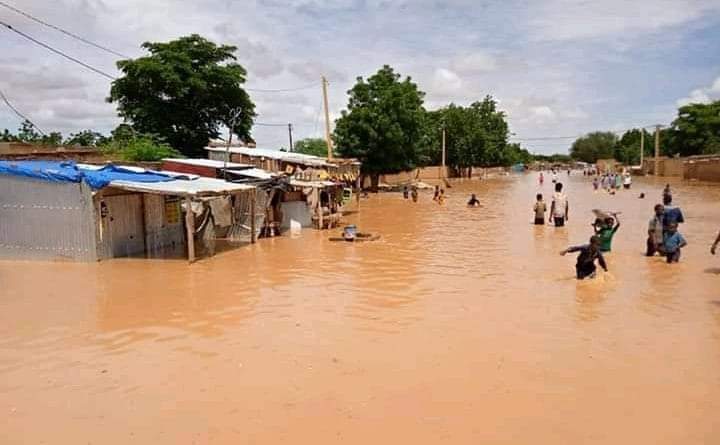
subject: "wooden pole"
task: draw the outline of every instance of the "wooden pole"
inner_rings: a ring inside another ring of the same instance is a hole
[[[641,170],[645,171],[644,170],[643,164],[644,158],[644,129],[641,129],[640,153],[640,162]]]
[[[292,123],[288,123],[288,129],[289,143],[289,147],[288,152],[293,152],[293,147],[292,128]]]
[[[323,212],[321,200],[321,193],[319,188],[315,188],[316,192],[317,202],[318,218],[319,224],[319,228],[321,231],[324,227],[323,220]]]
[[[322,83],[322,88],[324,109],[325,121],[325,136],[327,148],[327,156],[328,160],[333,160],[333,152],[332,141],[330,135],[330,127],[329,114],[328,103],[327,86],[328,82],[324,76],[321,77]]]
[[[256,240],[256,197],[257,189],[253,189],[251,196],[251,207],[250,212],[251,222],[250,226],[251,230],[251,243],[255,244]]]
[[[190,197],[185,197],[186,209],[186,234],[187,238],[188,258],[189,263],[193,263],[195,260],[194,230],[194,215],[192,209],[192,201]]]
[[[655,176],[659,176],[659,164],[660,142],[660,125],[656,125],[655,138],[655,153],[654,168],[654,172]]]
[[[446,166],[445,168],[446,160],[446,131],[444,126],[443,125],[442,132],[442,156],[441,167],[442,165],[441,172],[441,179],[444,179],[446,174]]]

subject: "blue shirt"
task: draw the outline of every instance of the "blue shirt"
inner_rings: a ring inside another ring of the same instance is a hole
[[[681,245],[687,243],[683,237],[678,231],[674,233],[666,233],[664,240],[665,251],[669,253],[674,253],[679,249]]]
[[[667,205],[665,208],[663,222],[663,226],[666,230],[670,224],[675,223],[684,223],[684,218],[680,208],[671,205]]]

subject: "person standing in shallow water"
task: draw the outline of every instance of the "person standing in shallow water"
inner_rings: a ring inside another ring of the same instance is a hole
[[[620,226],[620,222],[616,212],[612,215],[616,218],[608,217],[602,220],[601,225],[595,225],[596,234],[600,240],[600,247],[601,252],[611,252],[612,239]],[[614,222],[618,223],[613,227]]]
[[[667,230],[664,236],[664,246],[667,263],[672,263],[679,262],[681,252],[681,248],[685,247],[687,243],[683,236],[677,231],[678,225],[677,223],[671,223],[667,228]]]
[[[600,239],[596,236],[591,236],[589,244],[585,245],[570,247],[559,253],[564,256],[568,253],[576,252],[580,252],[577,258],[576,265],[576,279],[581,280],[587,278],[594,278],[596,275],[596,270],[595,261],[597,260],[600,266],[607,272],[608,268],[604,258],[599,248],[600,246]]]
[[[438,185],[435,186],[435,187],[433,199],[435,201],[437,201],[440,195],[440,189]]]
[[[536,225],[545,225],[545,217],[544,215],[547,210],[546,204],[543,200],[543,195],[539,193],[536,196],[536,202],[533,209],[535,214],[534,223]]]
[[[477,198],[475,193],[471,194],[471,197],[467,204],[470,207],[476,207],[480,206],[480,202]]]
[[[648,226],[648,234],[646,256],[653,256],[657,253],[664,254],[663,222],[664,218],[664,206],[661,204],[657,204],[654,208],[655,213],[652,219],[650,219]]]
[[[418,190],[416,186],[413,186],[411,190],[411,195],[413,203],[418,201]]]
[[[563,227],[569,216],[569,204],[566,195],[562,192],[563,188],[563,183],[556,183],[551,205],[550,214],[556,227]]]

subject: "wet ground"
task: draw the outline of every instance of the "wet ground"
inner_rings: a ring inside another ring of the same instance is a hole
[[[454,183],[445,206],[438,206],[424,193],[416,205],[393,193],[362,200],[360,214],[350,217],[362,230],[382,233],[381,241],[353,245],[327,241],[328,233],[305,231],[300,238],[274,238],[188,266],[185,262],[131,259],[92,264],[0,262],[0,444],[177,444],[482,443],[505,444],[720,444],[720,258],[709,255],[709,247],[720,226],[720,187],[674,183],[674,195],[688,220],[680,229],[689,242],[680,264],[666,265],[661,258],[643,258],[647,221],[664,185],[641,177],[631,189],[614,196],[594,192],[582,175],[566,179],[571,208],[568,228],[532,226],[532,202],[538,189],[534,175]],[[586,242],[591,233],[592,207],[622,211],[621,226],[608,259],[610,272],[586,283],[574,280],[574,257],[557,255],[566,245]],[[464,204],[471,192],[477,192],[484,207],[470,210]],[[541,190],[550,197],[550,183]]]

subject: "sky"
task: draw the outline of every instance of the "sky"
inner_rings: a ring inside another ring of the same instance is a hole
[[[350,0],[0,0],[34,16],[125,55],[136,58],[145,54],[140,45],[146,41],[166,41],[195,32],[217,43],[236,45],[238,62],[248,70],[247,89],[302,89],[284,92],[250,92],[261,124],[294,124],[294,139],[324,136],[320,75],[328,77],[331,120],[347,106],[347,93],[358,76],[368,77],[387,63],[403,76],[410,76],[425,93],[425,107],[433,110],[452,102],[465,105],[491,94],[507,114],[513,139],[535,153],[567,152],[574,136],[597,130],[622,131],[631,127],[671,123],[679,105],[720,99],[720,0],[546,0],[542,1],[422,0],[410,1]],[[89,128],[107,133],[120,122],[114,105],[106,102],[111,81],[36,45],[5,28],[0,28],[0,88],[15,106],[44,130],[70,133]],[[114,63],[120,58],[78,41],[0,6],[0,20],[104,72],[119,75]],[[259,147],[273,148],[287,146],[287,127],[258,125],[252,130]],[[0,102],[0,128],[16,129],[22,120]]]

